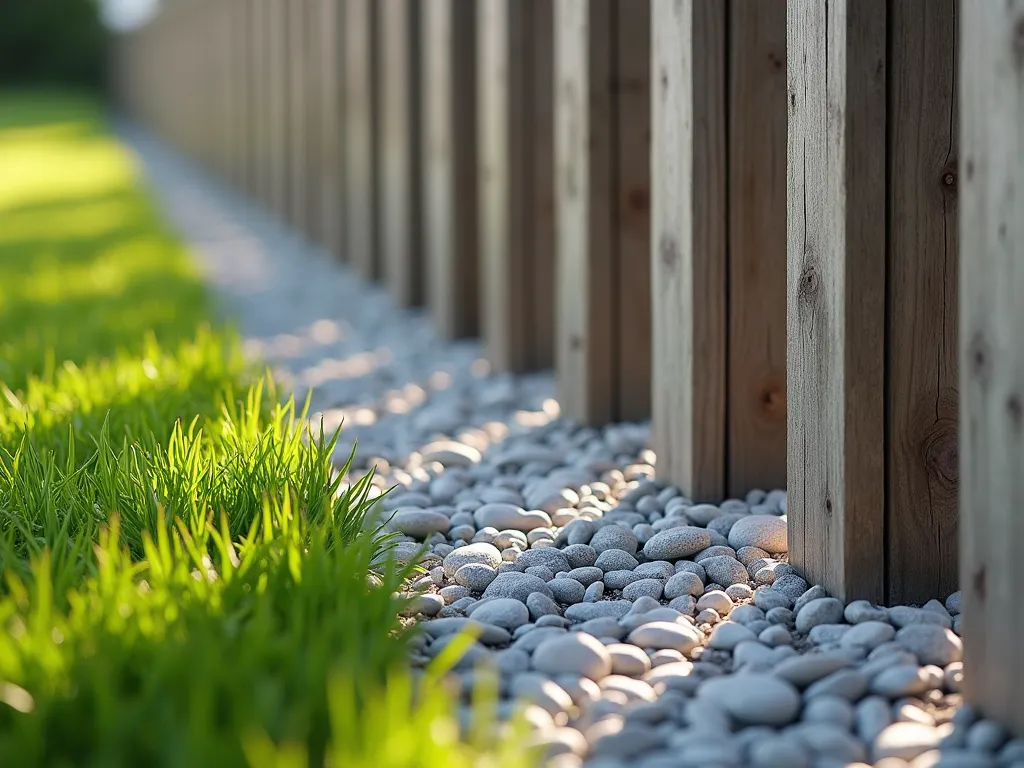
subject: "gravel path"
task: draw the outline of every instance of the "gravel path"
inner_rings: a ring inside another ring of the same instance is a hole
[[[396,311],[382,292],[283,229],[145,136],[126,128],[122,133],[139,154],[171,221],[197,249],[253,351],[273,366],[277,380],[301,393],[314,386],[313,407],[331,428],[345,419],[340,459],[359,438],[358,468],[377,463],[381,487],[399,484],[383,501],[406,557],[430,543],[414,612],[425,625],[413,664],[427,664],[467,623],[479,629],[479,639],[456,670],[467,693],[484,668],[499,672],[503,717],[512,712],[513,701],[526,702],[532,742],[546,745],[551,766],[601,768],[824,768],[869,764],[885,768],[1024,766],[1024,744],[962,703],[959,593],[916,607],[877,607],[862,601],[845,605],[802,579],[787,562],[785,491],[755,490],[719,505],[695,504],[680,491],[657,480],[647,425],[619,424],[595,431],[559,419],[550,376],[490,377],[477,343],[442,343],[420,313]]]

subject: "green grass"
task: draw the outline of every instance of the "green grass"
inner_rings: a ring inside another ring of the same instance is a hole
[[[212,305],[189,255],[166,229],[142,190],[130,155],[111,136],[94,101],[61,93],[0,93],[0,761],[17,766],[275,766],[514,766],[531,764],[532,756],[516,749],[515,732],[495,740],[484,702],[476,738],[459,740],[453,698],[438,676],[460,653],[454,643],[418,686],[403,665],[411,636],[397,617],[405,602],[396,593],[414,571],[385,558],[388,542],[375,525],[366,481],[347,489],[330,461],[336,438],[309,439],[305,412],[247,369],[232,333],[211,323]]]

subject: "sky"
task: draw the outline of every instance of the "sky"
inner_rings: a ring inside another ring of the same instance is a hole
[[[101,12],[105,23],[111,28],[117,30],[127,30],[145,22],[150,16],[159,4],[159,0],[101,0]]]

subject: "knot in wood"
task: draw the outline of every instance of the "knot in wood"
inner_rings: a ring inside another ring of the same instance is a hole
[[[681,257],[679,246],[675,239],[669,235],[663,235],[660,240],[659,245],[659,253],[661,262],[668,270],[674,270],[677,266]]]
[[[958,485],[959,471],[959,462],[957,424],[955,420],[944,419],[935,423],[922,439],[921,449],[923,463],[929,475],[948,488],[954,488]]]
[[[798,294],[801,299],[806,300],[813,299],[819,290],[820,282],[820,278],[817,269],[812,265],[808,265],[802,271],[799,280]]]

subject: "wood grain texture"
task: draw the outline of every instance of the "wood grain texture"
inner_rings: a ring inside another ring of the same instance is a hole
[[[960,529],[965,655],[965,692],[969,702],[1019,736],[1024,735],[1024,661],[1020,654],[1024,613],[1014,609],[1024,577],[1020,546],[1024,536],[1024,431],[1021,426],[1024,392],[1024,233],[1024,1],[995,2],[964,0],[960,7],[960,123],[962,147],[960,215],[960,349],[962,450],[960,458],[963,525]]]
[[[269,148],[271,181],[271,208],[278,218],[284,219],[287,215],[289,192],[288,114],[289,108],[288,91],[288,49],[286,36],[287,10],[284,0],[272,0],[268,8],[269,39],[268,44],[269,71],[268,87],[270,106]]]
[[[732,0],[729,13],[728,156],[728,305],[729,319],[727,397],[728,426],[726,493],[741,498],[750,488],[782,488],[786,481],[786,165],[787,118],[786,97],[786,0],[751,2]]]
[[[614,338],[616,348],[613,375],[617,380],[614,420],[639,421],[651,418],[651,330],[652,326],[650,253],[651,231],[650,208],[651,186],[651,14],[650,0],[615,0],[613,22],[616,70],[612,77],[613,88],[615,145],[614,152],[615,237],[614,294],[616,331]]]
[[[288,70],[287,93],[287,130],[286,139],[289,157],[287,219],[291,227],[307,237],[309,168],[308,155],[308,118],[306,17],[310,0],[286,0],[286,33],[288,41],[288,52],[286,61]]]
[[[303,60],[303,80],[306,97],[304,103],[304,124],[306,148],[305,159],[306,166],[305,181],[306,204],[302,224],[302,230],[310,242],[322,243],[320,192],[322,187],[323,167],[321,140],[321,125],[323,108],[322,87],[326,76],[322,64],[321,19],[323,0],[302,0],[305,4],[303,16],[304,34],[304,46],[301,53]]]
[[[366,280],[373,280],[381,275],[379,254],[379,220],[376,207],[378,176],[376,144],[378,140],[378,122],[376,98],[377,80],[376,26],[377,4],[374,0],[343,0],[345,13],[343,25],[344,83],[343,100],[345,177],[343,202],[346,226],[346,242],[345,257]]]
[[[714,0],[654,0],[652,14],[654,96],[652,106],[652,225],[651,254],[653,334],[653,437],[659,472],[697,500],[719,500],[724,492],[726,413],[726,259],[726,144],[725,61],[726,30],[725,5]]]
[[[381,240],[384,278],[393,299],[400,307],[420,305],[424,299],[423,270],[420,140],[419,89],[420,58],[419,53],[419,3],[415,0],[378,0],[380,17],[378,28],[381,66],[380,142],[377,146],[380,180],[377,203],[382,219]]]
[[[253,134],[254,198],[265,207],[270,207],[271,193],[271,185],[269,139],[271,118],[269,88],[270,79],[269,60],[269,10],[270,0],[253,0],[253,12],[252,16],[253,30],[253,85],[254,111]]]
[[[478,56],[477,107],[479,234],[481,330],[488,360],[497,371],[527,371],[550,366],[554,353],[554,253],[553,45],[554,5],[548,0],[482,0],[477,5]]]
[[[613,102],[610,84],[614,64],[613,0],[557,0],[555,21],[556,227],[556,373],[558,396],[563,415],[588,424],[605,424],[614,418],[617,385],[614,368],[616,318],[612,305],[614,299],[615,231],[613,220],[614,173],[612,155],[615,140]]]
[[[341,101],[343,82],[341,39],[341,0],[320,0],[319,26],[319,84],[319,187],[314,199],[319,212],[320,230],[320,242],[337,258],[342,254],[345,228],[343,203],[344,163],[343,151],[344,143]]]
[[[958,496],[957,445],[958,394],[957,301],[958,241],[957,194],[956,0],[904,0],[891,4],[888,135],[889,283],[887,396],[888,432],[887,470],[888,599],[893,604],[920,603],[958,590],[957,561]]]
[[[427,286],[427,303],[438,330],[446,339],[476,335],[478,327],[477,209],[476,74],[476,29],[474,0],[425,0],[422,7],[423,101],[423,168],[424,244]]]
[[[790,561],[811,579],[841,599],[884,600],[884,477],[885,147],[885,3],[881,0],[847,0],[827,3],[790,0],[788,7],[788,268],[787,291],[788,323],[788,512]]]

